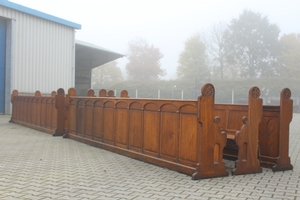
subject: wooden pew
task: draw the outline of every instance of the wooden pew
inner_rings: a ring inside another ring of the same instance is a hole
[[[282,90],[280,97],[280,106],[262,106],[262,114],[258,131],[256,131],[259,146],[259,150],[257,156],[260,160],[260,166],[271,168],[275,171],[293,170],[293,166],[291,165],[288,151],[289,147],[289,125],[292,119],[293,101],[290,99],[291,95],[290,89],[286,88]],[[242,118],[249,115],[248,110],[248,105],[215,104],[216,113],[222,119],[219,125],[227,134],[227,143],[224,149],[224,158],[235,160],[238,160],[238,152],[239,148],[236,143],[236,133],[240,128],[243,125]]]
[[[262,99],[259,98],[260,94],[260,90],[256,87],[252,87],[249,91],[248,100],[248,105],[238,105],[216,104],[215,107],[215,114],[221,117],[220,127],[226,132],[228,140],[227,146],[224,150],[224,156],[232,155],[236,156],[236,163],[235,168],[231,173],[235,175],[244,174],[258,173],[262,172],[262,168],[260,167],[260,163],[258,157],[258,136],[259,124],[261,120],[262,114]]]
[[[121,98],[116,98],[112,91],[101,90],[98,97],[90,97],[94,95],[92,91],[88,91],[88,97],[76,97],[74,93],[66,96],[66,105],[68,125],[66,133],[64,137],[69,138],[140,160],[187,174],[192,176],[193,179],[198,179],[224,176],[228,176],[223,159],[223,149],[226,143],[226,135],[222,132],[218,126],[219,118],[215,118],[214,109],[214,96],[215,90],[212,84],[207,84],[202,87],[201,94],[197,101],[162,99],[134,99],[128,98],[128,91],[121,91]]]
[[[58,133],[57,127],[62,124],[64,130],[64,119],[59,118],[61,115],[56,108],[56,96],[58,96],[55,91],[51,93],[51,96],[42,96],[40,91],[36,91],[34,96],[26,95],[19,95],[18,91],[14,90],[11,95],[12,111],[12,115],[10,121],[11,122],[18,124],[54,135],[54,136],[59,135],[63,135],[65,131]]]
[[[279,171],[292,170],[293,168],[290,161],[289,152],[289,125],[292,120],[293,112],[293,101],[291,98],[291,92],[288,88],[284,88],[280,94],[280,106],[263,106],[263,115],[261,123],[260,122],[259,133],[260,157],[262,166],[271,168],[275,171]]]
[[[209,178],[229,175],[222,160],[223,157],[237,160],[233,174],[244,174],[261,172],[261,166],[271,168],[275,171],[289,170],[293,169],[288,152],[289,144],[289,125],[292,119],[292,108],[291,91],[286,88],[281,91],[279,106],[262,106],[262,101],[259,97],[260,93],[258,88],[254,87],[249,90],[249,105],[214,104],[214,86],[206,83],[202,88],[198,101],[192,101],[165,99],[130,99],[126,90],[122,90],[120,98],[115,97],[114,91],[99,90],[99,97],[95,97],[94,90],[87,90],[87,97],[76,97],[76,92],[74,88],[70,88],[66,97],[63,89],[58,89],[57,94],[53,92],[50,97],[43,97],[38,90],[34,96],[25,96],[19,95],[17,90],[14,90],[11,96],[12,108],[12,116],[10,121],[58,136],[67,137],[154,164],[191,175],[193,179]]]

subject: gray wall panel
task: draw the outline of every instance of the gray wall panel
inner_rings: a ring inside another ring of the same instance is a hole
[[[16,89],[23,93],[33,93],[37,90],[39,90],[43,93],[50,93],[52,91],[62,87],[66,90],[70,87],[74,87],[74,76],[75,38],[75,29],[56,23],[4,7],[0,6],[0,16],[13,20],[12,43],[12,52],[11,61],[12,65],[11,70],[11,90]]]

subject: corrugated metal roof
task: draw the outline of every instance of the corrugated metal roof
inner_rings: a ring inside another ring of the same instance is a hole
[[[48,14],[32,9],[9,1],[7,0],[0,0],[0,6],[3,6],[12,9],[28,14],[41,18],[57,23],[74,28],[75,29],[81,29],[81,25],[76,23],[65,20]]]

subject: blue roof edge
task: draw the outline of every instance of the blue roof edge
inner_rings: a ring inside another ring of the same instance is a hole
[[[81,29],[81,25],[76,23],[65,20],[61,18],[56,17],[52,15],[47,14],[33,9],[23,6],[22,5],[7,1],[0,0],[0,5],[6,7],[32,15],[38,17],[51,21],[67,26],[71,27],[75,29]]]

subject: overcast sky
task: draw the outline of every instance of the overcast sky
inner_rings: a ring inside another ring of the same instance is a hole
[[[184,42],[190,37],[198,32],[204,32],[210,30],[213,25],[221,22],[228,24],[232,18],[238,18],[244,9],[249,9],[255,12],[260,12],[264,16],[268,16],[270,22],[278,25],[282,34],[295,33],[300,33],[300,0],[171,0],[76,0],[9,0],[12,2],[56,16],[82,25],[81,30],[76,30],[76,39],[91,43],[111,50],[119,53],[126,54],[129,41],[138,38],[143,38],[149,43],[159,48],[165,57],[161,60],[161,67],[167,70],[167,74],[166,78],[175,78],[178,58],[180,52],[184,50]],[[120,69],[124,71],[127,58],[118,59]]]

